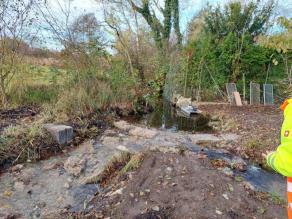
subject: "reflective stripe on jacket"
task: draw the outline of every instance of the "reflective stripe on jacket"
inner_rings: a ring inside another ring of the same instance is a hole
[[[267,161],[268,165],[274,169],[274,170],[283,175],[288,177],[292,177],[292,99],[289,99],[285,101],[281,108],[284,110],[284,121],[282,126],[281,135],[281,144],[277,149],[275,152],[270,153],[267,157]]]

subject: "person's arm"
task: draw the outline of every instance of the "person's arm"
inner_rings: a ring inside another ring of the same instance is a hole
[[[271,168],[277,172],[278,172],[276,168],[275,167],[275,159],[277,155],[277,153],[278,152],[274,151],[272,152],[271,152],[268,154],[266,160],[267,158],[267,163]]]
[[[292,144],[284,143],[286,144],[282,144],[278,147],[277,151],[269,153],[267,157],[267,162],[269,166],[277,172],[285,176],[292,177]]]

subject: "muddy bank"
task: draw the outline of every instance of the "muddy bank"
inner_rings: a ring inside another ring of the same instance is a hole
[[[82,216],[97,218],[161,218],[229,218],[233,219],[238,218],[285,218],[286,214],[285,205],[275,200],[270,196],[252,191],[247,183],[223,174],[215,168],[207,157],[191,152],[186,152],[182,155],[175,153],[167,153],[154,152],[147,153],[141,166],[138,170],[116,179],[111,185],[111,189],[101,193],[90,203],[92,211]]]
[[[0,173],[4,171],[13,164],[22,163],[28,160],[31,162],[48,159],[53,156],[61,155],[62,153],[72,149],[87,140],[96,138],[102,134],[104,130],[111,126],[113,121],[121,116],[131,115],[136,117],[137,113],[131,106],[123,107],[110,107],[109,109],[99,110],[80,116],[72,115],[64,121],[58,121],[58,115],[49,114],[53,112],[50,112],[42,114],[41,107],[36,107],[22,106],[22,107],[0,110],[0,145],[1,149],[0,154]],[[71,126],[74,131],[73,140],[66,145],[61,145],[52,139],[51,134],[43,127],[46,123],[51,123]],[[141,107],[146,113],[149,108]]]

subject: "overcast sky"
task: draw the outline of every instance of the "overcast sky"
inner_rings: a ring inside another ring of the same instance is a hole
[[[191,19],[194,16],[209,3],[212,5],[219,5],[217,4],[223,5],[232,0],[183,0],[181,6],[181,28],[184,33],[188,23]],[[71,0],[71,8],[73,8],[74,14],[74,18],[78,17],[78,15],[91,12],[96,14],[98,20],[102,19],[101,5],[95,0]],[[277,0],[276,14],[280,16],[292,17],[292,0]],[[68,0],[47,0],[53,8],[60,9],[58,2],[60,3],[64,2],[68,2]],[[45,46],[52,48],[56,47],[51,43]],[[250,2],[247,0],[240,0],[244,2]],[[263,4],[264,3],[270,0],[263,0]],[[159,0],[162,2],[164,0]]]
[[[187,18],[185,17],[190,17],[197,13],[203,8],[207,5],[208,2],[213,5],[217,5],[218,4],[223,5],[232,0],[185,0],[182,2],[184,2],[182,6],[183,11],[182,17]],[[81,12],[84,11],[92,12],[96,12],[99,8],[99,4],[94,0],[73,0],[72,5]],[[287,17],[292,16],[292,0],[278,0],[277,3],[277,11],[279,14],[287,16]],[[53,3],[57,1],[57,0],[48,0]],[[250,2],[247,0],[240,0],[243,2]],[[262,2],[266,2],[270,0],[265,0]],[[160,1],[163,2],[162,0]]]

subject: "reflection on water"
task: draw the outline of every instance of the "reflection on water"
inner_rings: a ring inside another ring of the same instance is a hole
[[[174,131],[180,131],[178,130],[187,131],[210,131],[211,129],[208,125],[209,121],[209,118],[205,116],[201,115],[190,117],[185,116],[175,108],[171,106],[171,103],[167,101],[160,101],[155,107],[155,111],[150,114],[146,115],[143,121],[144,124],[150,127],[152,127],[164,129],[168,129]]]

